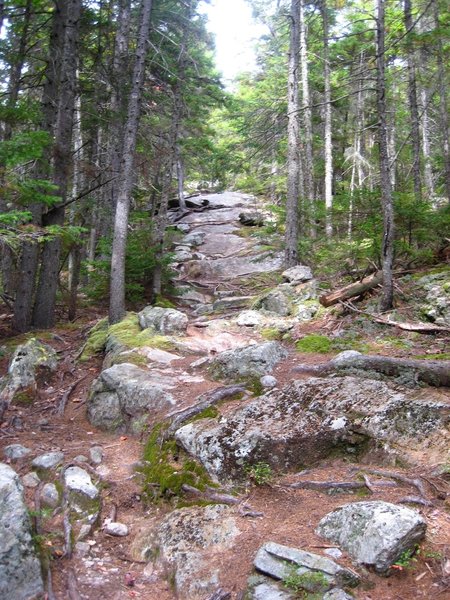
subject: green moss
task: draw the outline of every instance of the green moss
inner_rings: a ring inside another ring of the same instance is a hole
[[[433,360],[450,360],[450,353],[442,353],[438,354],[431,354],[417,355],[413,357],[414,359]]]
[[[178,447],[173,439],[164,441],[162,436],[167,426],[164,422],[155,426],[150,434],[144,449],[144,466],[139,469],[144,478],[143,488],[144,493],[148,500],[155,502],[162,500],[175,499],[175,505],[183,494],[182,485],[187,484],[203,491],[207,485],[214,486],[204,468],[198,463],[189,457]]]
[[[111,366],[118,364],[129,363],[133,364],[137,366],[146,366],[148,362],[144,356],[139,354],[135,352],[126,352],[128,353],[120,354],[111,361]]]
[[[204,419],[209,418],[215,418],[219,415],[219,411],[216,406],[211,406],[206,408],[201,412],[193,417],[187,422],[190,423]]]
[[[80,358],[81,361],[87,361],[95,355],[101,353],[104,349],[106,343],[108,331],[108,319],[104,318],[97,323],[90,331],[88,334],[87,340]]]
[[[173,302],[166,298],[160,295],[157,295],[154,304],[155,307],[168,308],[176,308],[176,306]]]
[[[35,398],[35,394],[33,388],[27,387],[15,393],[12,400],[12,403],[17,405],[28,406],[32,404]]]
[[[288,574],[283,579],[283,585],[298,594],[302,594],[302,598],[311,598],[310,594],[317,594],[321,596],[325,592],[330,589],[331,585],[327,577],[322,573],[313,571],[309,571],[305,573],[299,574],[296,567],[292,566],[291,567]]]
[[[269,341],[276,341],[282,339],[282,334],[278,329],[274,328],[264,328],[260,330],[260,335],[265,339]]]
[[[128,313],[126,317],[120,322],[109,327],[107,333],[107,340],[112,342],[115,345],[124,346],[131,349],[147,346],[167,350],[174,350],[174,344],[165,336],[161,335],[157,335],[150,329],[141,330],[137,314],[133,313]]]
[[[327,336],[316,334],[312,334],[304,337],[296,342],[296,347],[298,351],[308,353],[330,353],[333,349],[333,345],[331,340]]]

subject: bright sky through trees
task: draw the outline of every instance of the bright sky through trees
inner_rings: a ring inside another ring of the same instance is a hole
[[[256,67],[253,45],[254,40],[260,36],[265,30],[263,26],[254,22],[250,6],[243,0],[211,0],[210,4],[204,4],[202,11],[208,15],[209,22],[207,28],[215,35],[216,45],[216,63],[222,73],[225,84],[229,86],[233,78],[240,72],[252,70]]]

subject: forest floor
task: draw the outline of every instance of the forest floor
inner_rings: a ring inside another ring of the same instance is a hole
[[[103,505],[100,523],[107,519],[113,509],[117,514],[116,519],[129,527],[130,535],[124,538],[110,537],[99,528],[88,538],[89,554],[82,557],[76,553],[70,560],[61,557],[63,546],[61,514],[41,519],[41,544],[51,558],[52,587],[57,600],[71,598],[67,582],[69,574],[75,575],[80,597],[87,600],[118,600],[129,598],[148,600],[172,600],[176,598],[165,573],[154,569],[152,564],[137,562],[130,555],[130,542],[142,528],[158,521],[173,508],[170,503],[148,504],[144,500],[139,480],[134,477],[135,465],[142,457],[144,440],[129,436],[109,434],[96,429],[87,421],[85,408],[90,386],[102,369],[102,357],[95,357],[81,364],[76,358],[90,328],[107,313],[100,308],[85,310],[75,324],[61,323],[50,332],[33,332],[34,336],[56,348],[60,358],[58,371],[49,379],[40,381],[37,397],[31,406],[10,408],[0,428],[0,456],[5,446],[16,443],[29,447],[35,455],[54,450],[63,450],[66,463],[80,454],[88,454],[90,447],[100,445],[104,451],[104,460],[97,470],[102,482]],[[237,545],[217,558],[211,557],[211,570],[215,560],[220,560],[220,587],[230,592],[232,600],[240,598],[252,570],[253,558],[263,542],[272,541],[319,553],[331,546],[313,532],[320,518],[338,506],[359,499],[355,493],[326,494],[318,491],[290,489],[284,486],[297,478],[294,474],[286,474],[261,485],[251,484],[240,492],[241,503],[233,507],[240,532]],[[437,484],[445,491],[438,500],[428,482],[435,465],[423,464],[417,467],[394,470],[412,478],[423,477],[433,505],[417,508],[427,521],[429,530],[417,556],[406,565],[397,569],[387,579],[364,571],[364,584],[353,593],[358,600],[375,600],[450,599],[450,516],[448,500],[449,487],[443,479]],[[394,340],[407,340],[409,357],[444,351],[448,340],[435,336],[423,336],[386,328],[385,343],[380,343],[380,353],[390,356],[405,356],[405,348]],[[288,347],[290,355],[273,370],[280,387],[301,375],[292,373],[292,367],[299,363],[319,364],[337,354],[300,354],[291,343]],[[309,472],[308,479],[320,481],[346,481],[354,478],[354,464],[340,459],[327,460]],[[329,334],[344,327],[350,331],[357,315],[329,316],[302,325],[299,334],[322,333]],[[0,361],[0,376],[5,374],[10,354],[8,350],[23,340],[8,334],[8,319],[1,322],[0,338],[6,351]],[[413,491],[399,482],[395,487],[377,488],[371,499],[395,502]],[[183,404],[192,404],[211,384],[207,382],[182,389]],[[72,390],[63,416],[55,414],[64,394]],[[12,465],[21,476],[29,471],[29,459]],[[373,331],[365,332],[356,324],[362,342],[373,343]],[[253,512],[262,513],[259,517],[243,516],[242,503],[250,505]],[[198,353],[184,357],[182,366],[187,367],[202,356]],[[34,507],[34,490],[26,487],[27,503]],[[344,555],[340,562],[349,566],[352,562]]]

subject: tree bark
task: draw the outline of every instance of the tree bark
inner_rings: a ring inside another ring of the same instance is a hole
[[[125,129],[120,172],[117,195],[111,264],[109,320],[111,324],[119,322],[125,314],[125,259],[129,211],[133,181],[133,175],[134,157],[140,113],[140,109],[145,70],[146,45],[150,24],[150,19],[152,4],[152,0],[142,0],[141,7],[140,24],[136,50],[136,55]]]
[[[382,272],[378,272],[365,278],[360,281],[350,284],[333,292],[321,296],[319,300],[324,307],[328,307],[336,304],[340,302],[360,295],[369,290],[374,288],[382,283],[383,279],[383,275]]]
[[[386,114],[386,89],[385,66],[386,61],[385,54],[385,0],[376,0],[377,12],[376,24],[377,80],[377,104],[379,161],[381,196],[383,219],[382,261],[383,283],[383,291],[380,306],[381,311],[386,311],[393,307],[393,269],[394,247],[394,214],[390,175]]]
[[[301,174],[300,165],[300,151],[298,88],[298,75],[299,19],[299,0],[291,0],[290,27],[289,65],[288,80],[288,143],[287,168],[286,228],[285,237],[285,261],[286,267],[295,266],[298,262],[299,206],[299,183]]]
[[[328,38],[329,34],[327,0],[322,0],[321,7],[323,31],[324,90],[324,111],[325,115],[324,132],[324,145],[325,179],[324,185],[325,197],[326,219],[326,236],[331,239],[333,232],[332,216],[333,196],[333,167],[332,144],[332,117],[330,74],[329,51],[329,42]]]

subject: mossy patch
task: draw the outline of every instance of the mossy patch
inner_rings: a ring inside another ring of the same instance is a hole
[[[174,350],[174,345],[167,336],[157,335],[150,329],[146,329],[142,330],[139,324],[139,320],[136,313],[128,313],[126,317],[120,322],[109,327],[107,333],[107,346],[110,344],[114,346],[122,346],[130,349],[135,348],[145,347],[145,346],[167,350]]]
[[[278,329],[274,328],[267,327],[260,330],[260,334],[262,338],[267,340],[270,341],[278,341],[282,339],[283,335]]]
[[[34,403],[35,395],[35,390],[31,387],[26,387],[28,388],[23,388],[16,392],[13,397],[12,402],[13,405],[29,406]]]
[[[326,336],[318,334],[312,334],[304,337],[296,342],[296,349],[301,352],[310,353],[328,353],[332,352],[333,348],[333,344],[331,340]]]
[[[106,343],[108,331],[108,319],[104,318],[97,323],[90,331],[88,334],[87,340],[80,358],[81,361],[87,361],[95,355],[100,353],[104,350]]]
[[[133,364],[139,367],[142,366],[146,366],[148,363],[147,359],[142,355],[135,352],[125,352],[113,358],[111,362],[111,366],[119,364],[128,363]]]
[[[154,304],[155,307],[168,308],[176,309],[176,305],[173,302],[166,298],[160,295],[157,295]]]
[[[210,418],[215,418],[220,414],[218,408],[215,406],[209,406],[202,411],[198,414],[191,418],[187,423],[192,423],[203,419]]]
[[[167,427],[163,422],[154,427],[146,443],[144,450],[144,465],[139,470],[143,476],[143,493],[150,502],[157,502],[163,500],[171,500],[177,506],[183,494],[182,484],[190,485],[202,491],[208,486],[214,487],[215,485],[210,479],[204,467],[191,458],[181,449],[177,446],[174,439],[164,440],[162,435]]]

